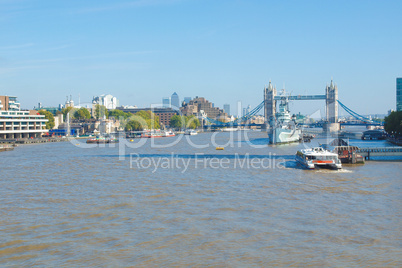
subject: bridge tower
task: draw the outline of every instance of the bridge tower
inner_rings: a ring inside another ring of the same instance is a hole
[[[335,86],[333,82],[331,79],[331,84],[328,86],[327,84],[326,91],[326,118],[329,123],[337,123],[338,121],[338,89],[336,84]]]
[[[276,104],[275,97],[277,94],[276,87],[273,87],[270,80],[268,87],[264,87],[264,96],[265,104],[264,108],[265,124],[268,129],[271,123],[272,123],[272,119],[275,117],[276,109]]]
[[[338,90],[337,85],[333,83],[332,78],[329,87],[327,84],[326,89],[326,119],[328,123],[327,122],[326,130],[331,132],[334,131],[338,131],[340,128],[338,121]]]

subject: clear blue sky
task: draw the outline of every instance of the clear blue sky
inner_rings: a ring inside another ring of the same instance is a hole
[[[263,88],[270,80],[280,88],[284,86],[294,94],[324,94],[324,87],[333,77],[339,88],[339,99],[359,113],[386,113],[388,109],[395,109],[395,79],[402,76],[402,1],[296,1],[198,0],[76,1],[0,0],[0,94],[18,96],[23,108],[32,108],[40,101],[46,106],[55,106],[64,102],[67,95],[72,95],[77,103],[79,93],[83,102],[91,102],[92,96],[108,93],[117,97],[121,104],[143,107],[157,102],[176,91],[182,100],[185,96],[204,96],[222,108],[224,103],[230,103],[233,111],[237,100],[254,107],[263,100]],[[320,102],[293,103],[292,112],[310,113],[325,104]]]

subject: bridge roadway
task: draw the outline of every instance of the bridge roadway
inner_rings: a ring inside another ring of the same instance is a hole
[[[370,157],[377,156],[402,156],[402,147],[375,147],[371,148],[359,148],[356,152],[358,153],[367,159],[370,160]]]
[[[326,100],[326,95],[295,95],[293,96],[285,96],[290,100]],[[274,100],[280,100],[285,97],[283,97],[279,95],[274,97]]]

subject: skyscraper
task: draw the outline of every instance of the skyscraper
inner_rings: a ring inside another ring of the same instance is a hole
[[[190,102],[192,98],[190,97],[184,97],[184,101],[185,103],[189,103]]]
[[[402,78],[396,78],[396,110],[398,111],[402,111]]]
[[[181,105],[180,104],[180,100],[178,94],[175,92],[174,92],[171,97],[171,106],[172,108],[176,108],[179,109]]]
[[[162,104],[164,108],[170,108],[171,106],[171,100],[168,96],[167,98],[162,98]]]
[[[224,104],[223,108],[224,106],[224,110],[229,116],[230,114],[230,104]]]

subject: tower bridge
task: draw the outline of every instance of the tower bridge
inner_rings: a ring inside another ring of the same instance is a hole
[[[339,110],[338,105],[342,107],[349,114],[364,124],[360,123],[362,125],[382,125],[383,123],[376,122],[355,112],[338,100],[338,88],[336,84],[335,85],[331,79],[331,84],[326,86],[324,95],[304,95],[284,96],[277,94],[276,88],[269,82],[268,86],[264,88],[264,100],[257,106],[244,116],[230,122],[223,122],[210,118],[205,113],[200,115],[200,119],[209,123],[204,127],[210,127],[215,128],[219,127],[240,126],[259,126],[268,128],[272,128],[272,125],[275,121],[277,102],[285,98],[289,100],[325,100],[326,106],[326,121],[323,125],[324,130],[329,131],[336,131],[340,130],[340,126],[346,123],[338,123],[338,112]],[[265,123],[263,125],[255,124],[251,124],[249,120],[255,115],[259,113],[264,108]]]
[[[331,82],[329,86],[327,84],[325,91],[326,95],[305,95],[285,96],[289,100],[326,100],[326,118],[327,122],[326,129],[332,131],[336,131],[340,129],[340,126],[338,122],[338,88],[331,79]],[[265,122],[268,127],[272,128],[272,122],[276,122],[274,121],[276,113],[277,101],[281,101],[280,100],[285,97],[277,94],[276,86],[275,88],[270,81],[268,87],[264,87],[264,100],[265,106],[264,110]]]

